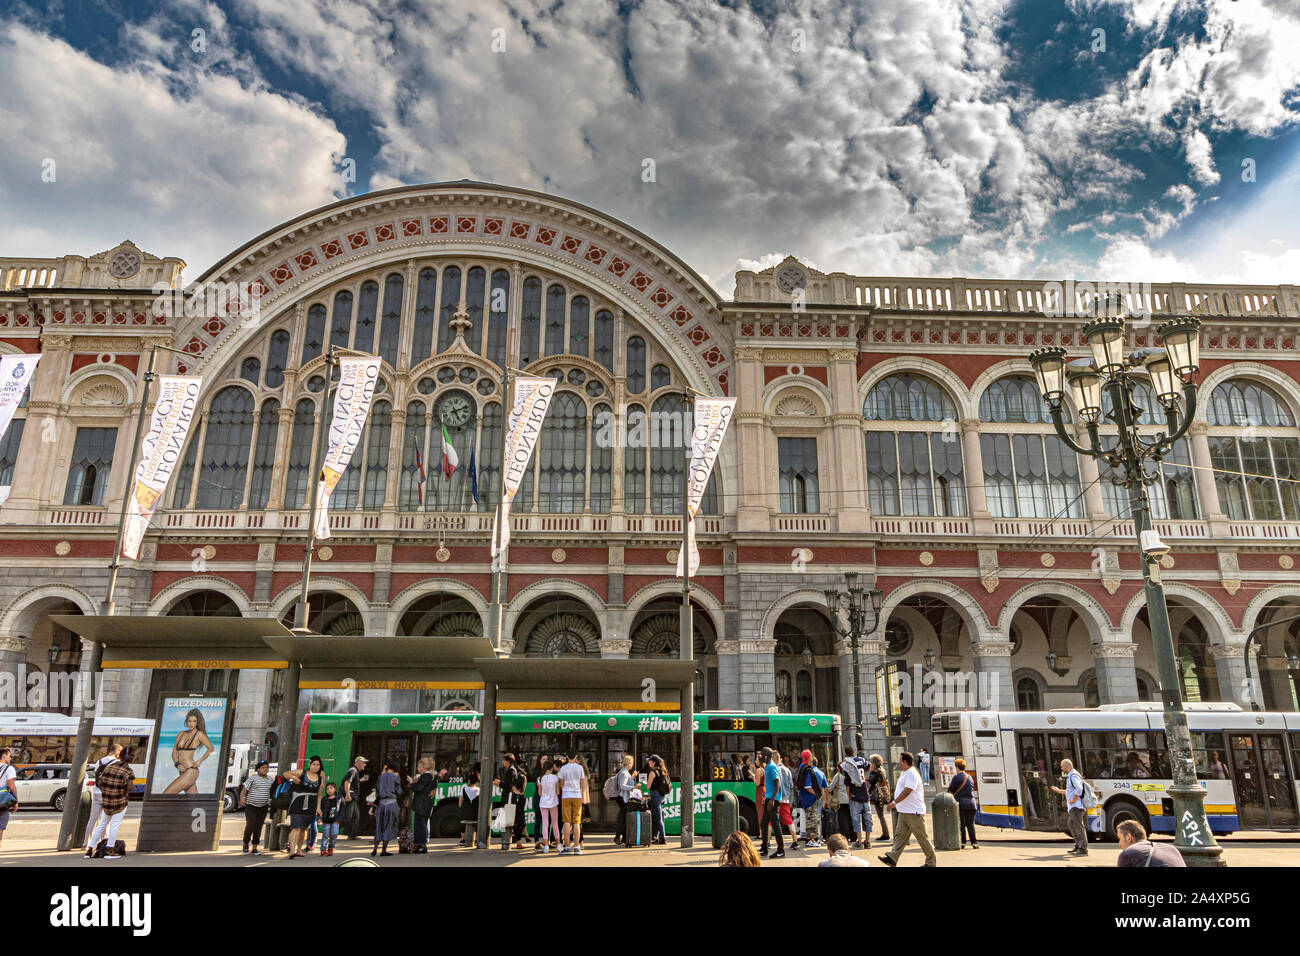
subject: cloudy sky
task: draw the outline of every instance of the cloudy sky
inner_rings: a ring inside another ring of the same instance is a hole
[[[7,0],[0,15],[1,255],[92,254],[128,237],[154,254],[182,256],[191,281],[224,253],[284,219],[335,199],[393,185],[467,178],[546,190],[593,206],[649,232],[728,294],[734,272],[794,254],[819,268],[853,273],[1300,283],[1300,2],[1289,0],[511,0]]]

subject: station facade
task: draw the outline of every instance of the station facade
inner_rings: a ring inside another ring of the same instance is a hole
[[[331,345],[381,355],[384,371],[363,444],[334,496],[330,537],[320,543],[311,583],[311,626],[320,633],[480,635],[488,618],[492,508],[500,493],[503,362],[561,383],[513,516],[503,635],[513,656],[674,657],[681,583],[673,574],[680,529],[682,387],[739,400],[698,524],[703,566],[694,581],[698,707],[854,714],[850,643],[828,614],[825,588],[843,588],[845,571],[884,592],[878,627],[860,642],[859,666],[868,738],[877,739],[876,667],[889,660],[994,688],[999,709],[1029,709],[1159,699],[1131,517],[1123,490],[1057,441],[1027,364],[1030,350],[1056,344],[1082,356],[1087,289],[1062,282],[825,275],[791,258],[762,272],[741,272],[727,301],[670,250],[602,212],[543,193],[467,182],[394,189],[345,200],[286,222],[229,254],[183,295],[182,263],[124,243],[97,256],[0,260],[0,351],[43,355],[28,398],[0,447],[0,663],[10,673],[74,672],[83,664],[80,641],[48,620],[51,613],[97,613],[104,591],[150,346],[162,344],[157,369],[203,376],[202,414],[137,561],[124,566],[117,597],[122,613],[290,617],[297,597],[318,411],[328,392],[324,354]],[[1295,557],[1300,550],[1300,291],[1296,286],[1126,285],[1130,348],[1153,346],[1165,318],[1190,313],[1203,321],[1197,421],[1151,485],[1157,530],[1173,548],[1163,567],[1184,693],[1193,701],[1261,699],[1268,709],[1296,710],[1299,627],[1285,624],[1263,633],[1259,673],[1246,674],[1242,651],[1252,627],[1300,613]],[[157,690],[227,688],[232,672],[118,670],[104,678],[102,712],[146,717]],[[303,696],[314,709],[421,711],[475,703],[446,691],[365,691]],[[280,690],[271,671],[241,673],[235,738],[257,741],[275,724]],[[445,431],[462,463],[448,482],[438,470]],[[924,741],[929,709],[917,702],[909,724]],[[1143,421],[1164,420],[1147,395]]]

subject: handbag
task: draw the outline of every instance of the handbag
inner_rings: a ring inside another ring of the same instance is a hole
[[[515,821],[516,805],[512,802],[507,802],[497,808],[493,823],[493,829],[499,831],[508,829],[514,826]]]

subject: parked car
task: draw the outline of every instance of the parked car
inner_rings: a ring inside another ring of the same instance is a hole
[[[70,764],[35,764],[17,767],[16,779],[19,808],[50,807],[59,811],[63,809],[70,773]],[[93,767],[87,770],[87,781],[93,781]]]

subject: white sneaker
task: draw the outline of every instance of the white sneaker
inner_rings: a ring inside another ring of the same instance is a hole
[[[544,855],[550,852],[548,846],[542,845],[539,848]]]
[[[582,851],[581,847],[575,847],[572,852],[576,855],[581,855]]]
[[[567,855],[571,854],[571,850],[567,845],[559,850],[559,855]]]

